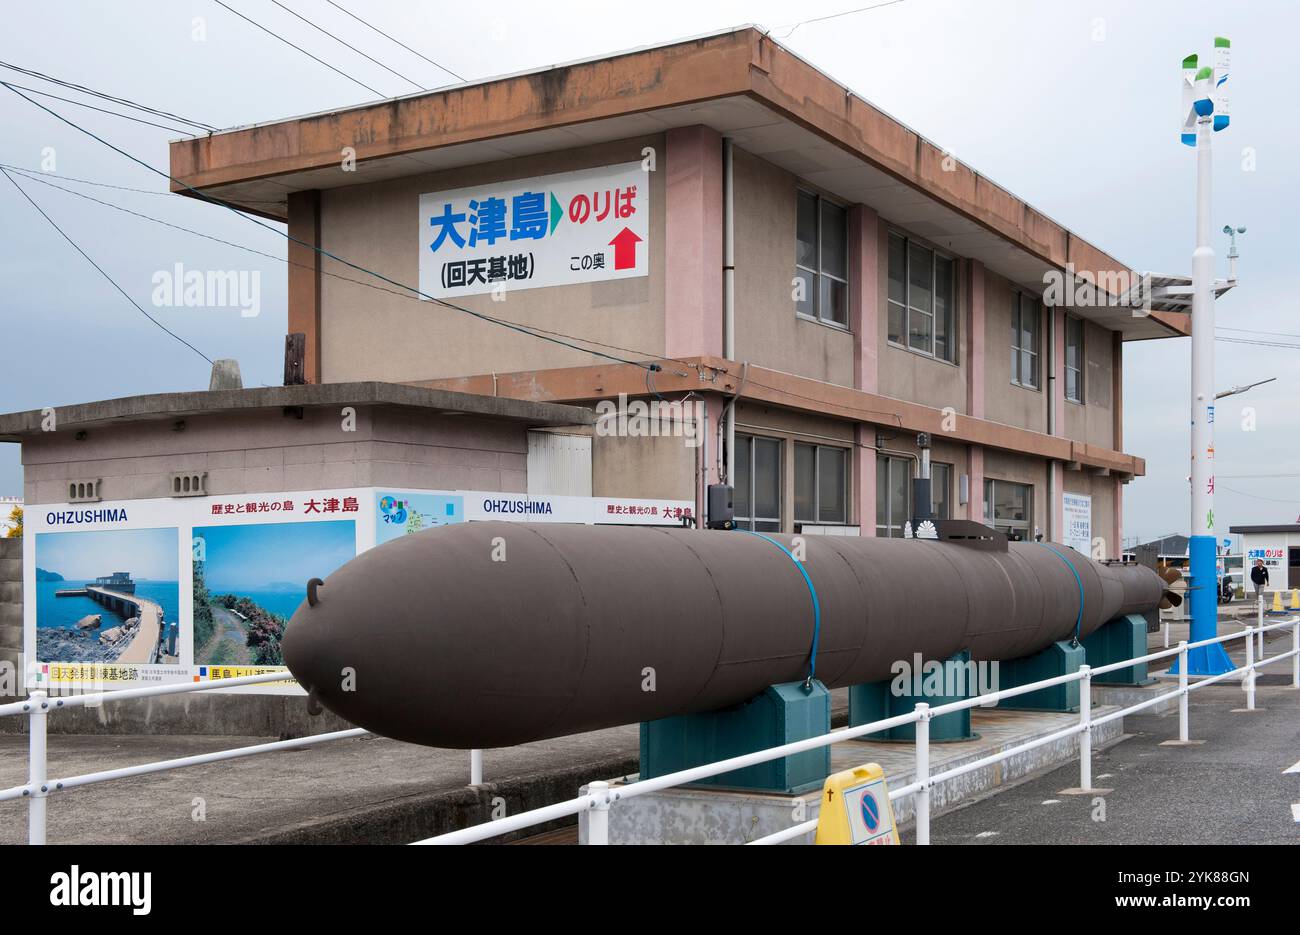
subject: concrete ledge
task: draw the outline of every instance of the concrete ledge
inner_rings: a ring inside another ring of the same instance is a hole
[[[795,796],[752,794],[686,787],[622,800],[609,812],[610,843],[742,844],[818,817],[821,791]],[[974,741],[931,745],[931,776],[986,757],[1079,723],[1077,714],[975,708],[972,712],[972,727],[981,736]],[[937,783],[931,790],[931,817],[964,806],[990,793],[1078,758],[1078,738],[1076,734],[1015,755],[1010,758]],[[832,746],[832,770],[840,771],[874,761],[882,766],[891,789],[905,786],[915,779],[913,744],[848,741]],[[1123,738],[1122,718],[1094,727],[1093,750],[1099,751]],[[911,825],[915,813],[912,795],[893,802],[896,823],[901,829]],[[1110,705],[1093,708],[1094,718],[1119,710]],[[788,843],[812,843],[812,834]],[[579,821],[580,835],[585,834],[585,821]]]
[[[182,734],[289,739],[355,727],[327,711],[316,717],[307,713],[305,696],[233,694],[185,693],[177,695],[108,702],[97,707],[82,707],[60,710],[49,717],[47,731],[52,735],[159,735]],[[0,718],[0,735],[27,732],[27,718],[15,716]]]

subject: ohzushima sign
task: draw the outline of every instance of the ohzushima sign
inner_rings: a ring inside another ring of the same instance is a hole
[[[24,650],[26,686],[56,693],[121,688],[175,682],[218,680],[284,670],[279,643],[310,578],[324,578],[362,551],[431,526],[487,520],[678,526],[692,518],[690,501],[525,495],[517,493],[350,488],[185,498],[162,498],[75,505],[29,505],[24,538]],[[252,693],[300,693],[293,680],[232,689]]]
[[[439,299],[492,292],[498,288],[524,289],[645,276],[649,270],[648,251],[649,219],[648,176],[638,162],[420,195],[419,203],[419,272],[421,293]]]

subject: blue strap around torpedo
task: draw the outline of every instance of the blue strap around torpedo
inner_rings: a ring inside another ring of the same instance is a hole
[[[818,647],[820,624],[820,604],[816,590],[802,563],[782,544],[769,536],[751,530],[739,529],[739,531],[754,535],[774,545],[784,553],[794,564],[802,576],[811,595],[814,619],[813,633],[810,651],[809,669],[804,688],[809,688],[815,675],[816,656]]]
[[[1084,590],[1081,578],[1073,564],[1064,554],[1049,543],[1039,543],[1053,552],[1069,567],[1076,580],[1079,592],[1079,608],[1076,620],[1074,638],[1074,642],[1078,643],[1080,634],[1084,603]]]

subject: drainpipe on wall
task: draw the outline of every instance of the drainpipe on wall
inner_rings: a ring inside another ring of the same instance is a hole
[[[1056,399],[1057,387],[1055,363],[1056,351],[1056,326],[1057,316],[1055,307],[1049,305],[1046,372],[1047,378],[1047,434],[1054,437],[1057,433],[1056,416]],[[1055,508],[1057,494],[1053,461],[1049,458],[1046,462],[1046,474],[1047,508],[1045,512],[1046,534],[1043,538],[1050,543],[1056,541]]]
[[[734,236],[733,157],[732,139],[723,137],[723,211],[724,215],[723,244],[723,357],[729,361],[735,359],[734,275],[735,269]],[[734,486],[730,471],[734,458],[735,438],[735,398],[725,410],[725,451],[719,453],[721,463],[725,457],[725,474],[718,480]]]

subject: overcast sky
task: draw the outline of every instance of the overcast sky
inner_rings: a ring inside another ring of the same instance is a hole
[[[1217,425],[1219,531],[1231,524],[1297,521],[1300,511],[1300,327],[1296,299],[1281,288],[1295,257],[1293,229],[1300,205],[1295,166],[1299,133],[1289,61],[1300,15],[1292,2],[1157,2],[908,0],[834,19],[793,24],[865,5],[872,0],[734,3],[440,2],[338,0],[392,36],[469,79],[552,64],[755,22],[828,74],[1076,232],[1137,269],[1188,273],[1194,233],[1194,153],[1178,143],[1180,60],[1193,50],[1208,57],[1216,33],[1233,39],[1232,127],[1216,137],[1214,229],[1241,224],[1241,286],[1218,302],[1220,337],[1289,344],[1288,348],[1216,341],[1219,388],[1276,375],[1278,381],[1221,405]],[[112,4],[71,2],[10,5],[0,59],[221,128],[370,101],[375,95],[207,0],[135,0]],[[0,177],[1,412],[147,393],[207,387],[209,365],[148,321],[106,282]],[[284,264],[156,225],[21,178],[29,194],[148,311],[209,356],[238,358],[246,385],[281,383],[286,288]],[[1188,340],[1129,343],[1125,350],[1125,450],[1146,458],[1148,474],[1125,488],[1125,538],[1188,531]],[[0,163],[40,170],[52,152],[56,174],[163,192],[166,182],[0,88]],[[249,319],[236,310],[154,309],[152,276],[178,263],[188,268],[261,271],[262,312]],[[283,258],[286,241],[225,211],[174,197],[49,181]],[[227,0],[227,4],[386,95],[407,94],[415,87],[320,34],[268,0]],[[426,88],[455,80],[426,61],[366,29],[324,0],[281,1]],[[134,124],[56,101],[39,99],[140,158],[165,170],[171,131]],[[22,493],[18,445],[0,445],[0,495]],[[0,71],[5,80],[70,96],[35,79]],[[1241,409],[1255,407],[1256,431],[1242,431]],[[1220,276],[1225,273],[1226,237],[1216,234]]]

